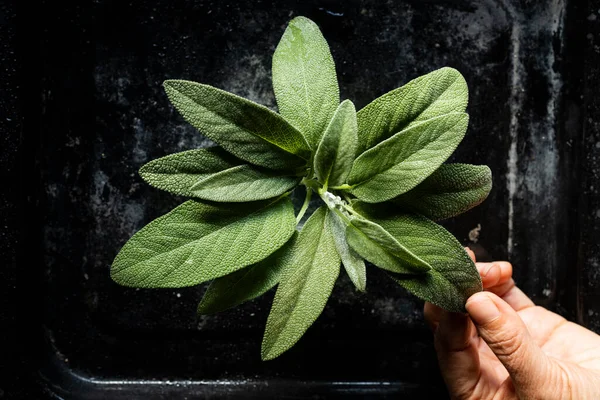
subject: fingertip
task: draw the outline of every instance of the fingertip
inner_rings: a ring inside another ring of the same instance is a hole
[[[493,263],[489,265],[484,265],[478,264],[477,268],[482,280],[483,288],[486,289],[497,285],[501,278],[501,269],[497,264]]]
[[[424,318],[427,323],[431,329],[435,332],[439,323],[441,316],[444,311],[439,307],[429,302],[425,302],[424,309]]]
[[[493,298],[492,299],[493,294],[488,292],[478,292],[471,296],[466,302],[465,307],[472,320],[478,325],[486,325],[500,318],[501,313]]]
[[[443,349],[450,351],[457,351],[466,347],[471,337],[471,330],[472,324],[470,321],[468,316],[464,314],[444,311],[441,315],[437,328],[436,335],[436,339]]]
[[[496,262],[482,262],[476,263],[476,267],[481,277],[485,289],[495,286],[499,286],[511,280],[513,271],[512,266],[509,262],[501,261]]]
[[[499,266],[500,270],[500,278],[499,283],[501,283],[509,281],[512,277],[513,272],[513,268],[511,263],[506,261],[502,261],[495,263]]]
[[[475,254],[469,247],[465,247],[465,250],[469,256],[472,260],[474,262],[476,262],[476,258]]]
[[[429,302],[425,302],[424,307],[425,312],[430,315],[439,315],[443,310],[443,309]]]

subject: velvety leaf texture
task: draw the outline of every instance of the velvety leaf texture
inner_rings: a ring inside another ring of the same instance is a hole
[[[444,164],[423,182],[408,192],[392,200],[400,209],[411,210],[434,220],[441,220],[461,214],[480,204],[487,198],[492,186],[492,177],[490,167],[464,164]]]
[[[340,259],[336,249],[332,232],[326,221],[328,211],[326,207],[322,206],[307,220],[299,236],[288,263],[285,265],[267,322],[262,345],[262,356],[263,360],[273,359],[292,347],[319,316],[323,310],[339,274]]]
[[[167,214],[151,222],[134,235],[124,246],[114,260],[111,270],[111,277],[118,283],[125,286],[148,288],[157,287],[181,287],[193,285],[223,276],[262,260],[286,243],[295,230],[295,219],[291,201],[287,197],[272,203],[246,204],[243,208],[230,204],[210,204],[192,200],[184,203]]]
[[[291,239],[278,250],[262,261],[212,281],[204,295],[198,307],[198,314],[210,314],[220,312],[248,301],[260,296],[275,286],[279,281],[283,267],[286,264],[285,259],[290,256],[290,252],[295,242],[296,233]]]
[[[211,175],[196,183],[190,190],[194,196],[202,199],[220,202],[244,202],[267,199],[276,197],[295,187],[299,183],[300,178],[288,176],[272,171],[262,169],[249,165],[239,165]]]
[[[358,154],[363,152],[400,131],[405,129],[414,124],[449,113],[458,112],[464,112],[468,102],[468,90],[465,80],[459,72],[452,68],[445,67],[415,79],[400,88],[393,90],[378,98],[366,106],[357,113],[359,146]]]
[[[356,114],[353,102],[346,100],[340,104],[340,105],[329,125],[326,130],[317,149],[314,160],[314,167],[316,175],[319,181],[331,187],[339,186],[346,182],[346,178],[352,166],[355,155],[357,143],[357,133]]]
[[[391,199],[412,189],[437,169],[454,151],[464,136],[468,123],[468,115],[464,113],[451,113],[416,124],[380,143],[358,157],[354,163],[347,182],[353,186],[352,193],[362,200],[371,203],[381,202]]]
[[[242,161],[234,157],[218,146],[204,149],[196,149],[173,154],[151,161],[141,167],[139,172],[141,177],[149,184],[159,189],[182,196],[195,197],[190,189],[198,182],[216,173],[242,164]]]
[[[290,22],[281,39],[274,53],[272,66],[273,86],[278,107],[281,114],[305,135],[312,148],[315,148],[339,104],[339,91],[335,67],[328,45],[316,24],[305,17],[297,17]]]
[[[346,229],[346,235],[349,245],[361,256],[368,261],[377,266],[392,272],[409,274],[420,273],[430,270],[431,266],[425,261],[397,240],[381,226],[374,222],[369,220],[354,218]]]
[[[362,292],[366,291],[366,283],[367,279],[366,274],[366,266],[364,261],[349,245],[347,241],[345,232],[347,226],[341,218],[334,212],[328,212],[328,222],[335,241],[336,248],[341,259],[343,265],[350,279],[358,290]]]
[[[401,243],[431,265],[432,269],[422,274],[408,275],[394,275],[394,280],[410,292],[421,298],[452,312],[465,312],[464,305],[471,295],[483,289],[480,277],[473,262],[460,243],[451,234],[438,224],[422,216],[408,213],[396,213],[387,207],[375,207],[371,204],[356,202],[355,207],[361,214],[380,225]]]
[[[181,80],[166,80],[163,86],[171,102],[186,120],[203,134],[237,157],[253,164],[274,169],[293,169],[304,165],[310,157],[310,149],[302,134],[279,115],[265,107],[225,91],[199,83]]]

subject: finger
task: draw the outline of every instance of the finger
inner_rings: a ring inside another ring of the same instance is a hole
[[[484,289],[488,289],[506,283],[511,279],[513,270],[510,263],[502,261],[495,262],[477,263],[475,264],[481,276]]]
[[[438,328],[435,334],[435,345],[441,372],[450,392],[457,396],[468,397],[476,385],[480,375],[480,361],[477,346],[478,340],[476,330],[467,315],[442,311]]]
[[[470,297],[466,304],[466,308],[474,323],[479,334],[509,373],[520,398],[531,398],[533,393],[539,394],[540,387],[545,385],[551,377],[547,375],[551,369],[551,362],[539,347],[534,342],[522,320],[511,306],[494,294],[487,292],[479,292]]]
[[[499,285],[487,289],[488,291],[493,293],[503,299],[507,303],[516,311],[520,311],[526,308],[531,307],[535,305],[531,299],[517,287],[513,279],[509,279],[509,281]]]
[[[469,256],[473,261],[474,262],[476,262],[476,258],[475,254],[469,247],[465,247],[465,251],[467,252]]]
[[[441,308],[428,302],[425,302],[424,309],[424,316],[425,320],[434,333],[437,329],[441,315],[443,311]]]

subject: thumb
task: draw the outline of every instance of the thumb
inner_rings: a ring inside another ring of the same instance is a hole
[[[532,398],[532,394],[538,395],[551,377],[552,364],[545,354],[533,340],[523,322],[517,313],[511,306],[494,294],[489,292],[479,292],[470,297],[465,306],[481,337],[504,366],[510,375],[511,379],[520,398]]]

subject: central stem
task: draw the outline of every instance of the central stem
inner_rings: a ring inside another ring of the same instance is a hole
[[[300,222],[308,208],[312,195],[313,191],[317,193],[330,210],[339,216],[348,225],[352,216],[361,217],[350,205],[350,197],[342,191],[341,195],[344,196],[344,200],[333,192],[328,191],[326,186],[323,186],[315,180],[304,178],[301,183],[306,187],[306,195],[305,200],[296,218],[297,225]]]

